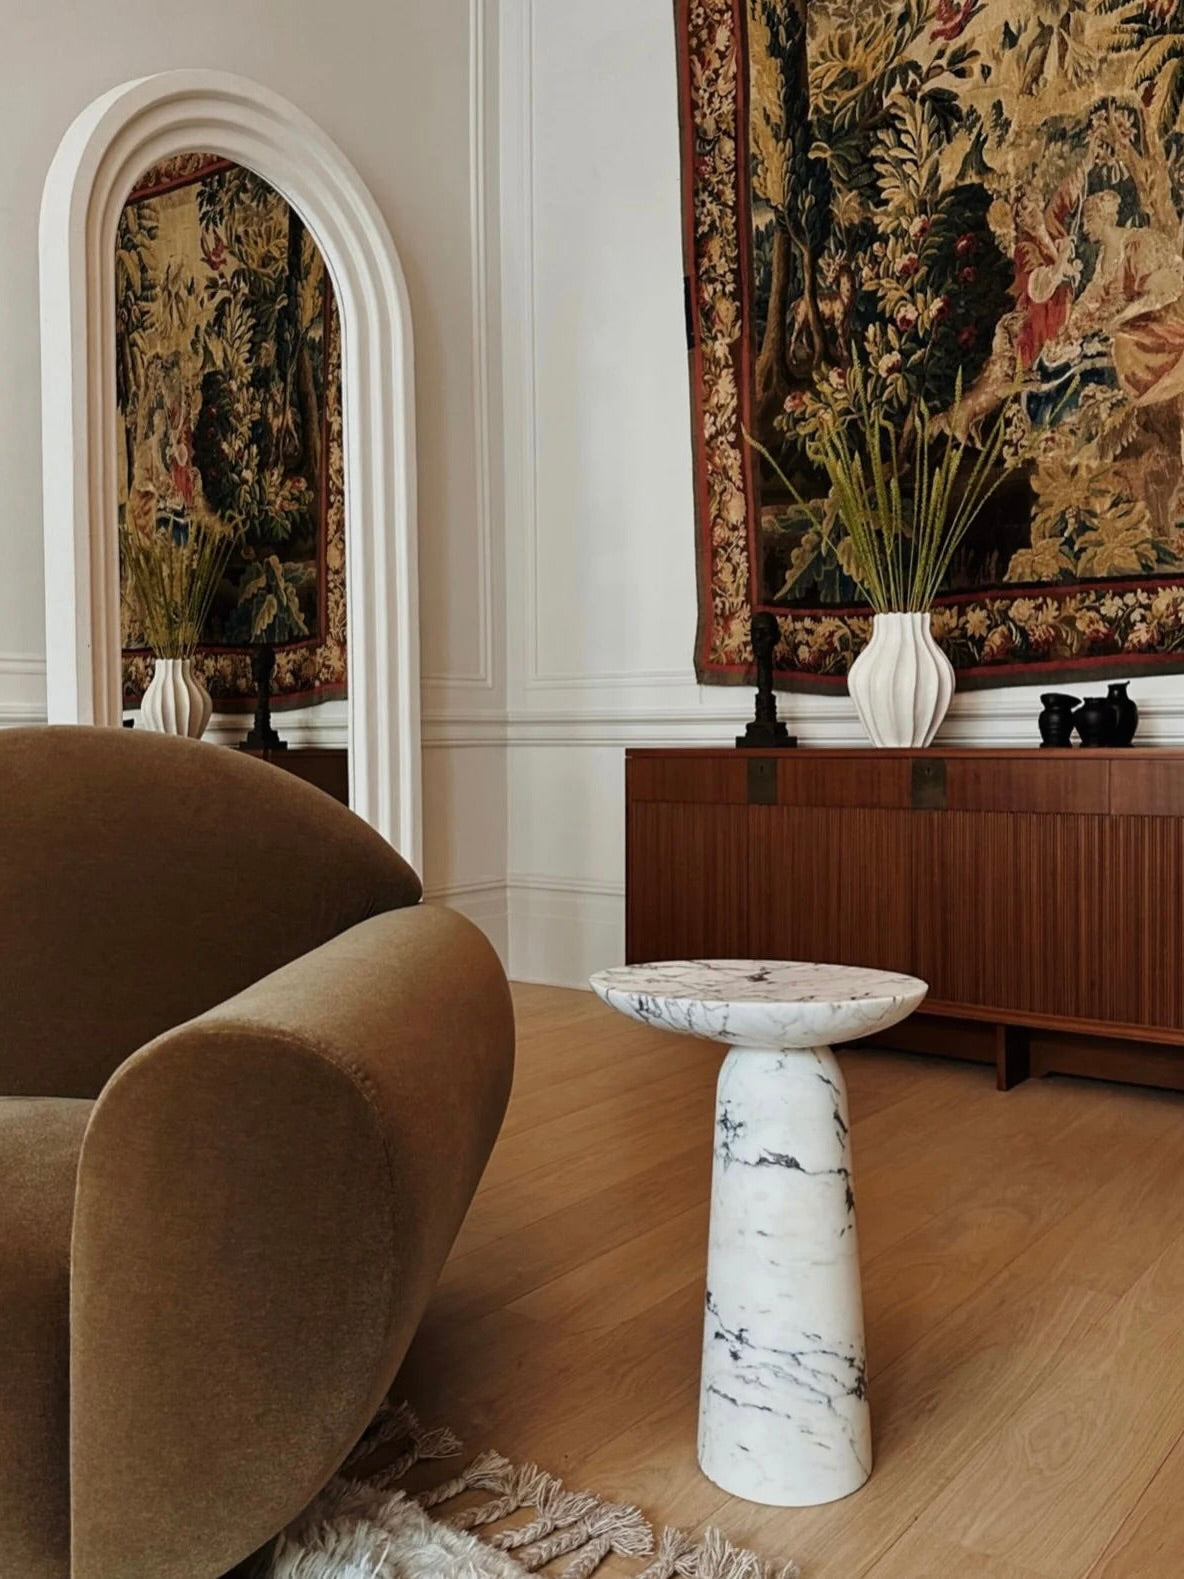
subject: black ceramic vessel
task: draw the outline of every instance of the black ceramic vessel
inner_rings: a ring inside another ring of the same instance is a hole
[[[1131,745],[1138,727],[1139,717],[1138,706],[1128,693],[1129,682],[1112,682],[1108,688],[1108,699],[1115,710],[1116,722],[1113,734],[1109,743],[1117,747],[1127,747]]]
[[[1038,723],[1043,748],[1067,748],[1071,746],[1074,723],[1074,710],[1080,706],[1080,698],[1063,693],[1047,693],[1041,696],[1043,709],[1039,716]]]
[[[1096,748],[1112,745],[1118,722],[1117,705],[1107,697],[1098,696],[1086,698],[1074,716],[1074,723],[1083,747]]]

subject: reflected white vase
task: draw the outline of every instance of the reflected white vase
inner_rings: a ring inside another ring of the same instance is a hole
[[[848,676],[848,689],[865,732],[876,747],[916,748],[928,746],[945,716],[955,689],[955,669],[932,635],[930,612],[876,613],[873,618],[871,639],[852,664]]]
[[[152,678],[142,697],[138,728],[200,739],[212,715],[212,701],[209,693],[200,679],[194,672],[192,658],[164,658],[156,656]]]

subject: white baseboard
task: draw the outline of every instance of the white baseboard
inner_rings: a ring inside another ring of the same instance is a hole
[[[507,882],[509,921],[509,973],[514,980],[570,987],[586,987],[590,974],[624,961],[625,890],[620,884],[516,874]]]
[[[482,882],[427,886],[424,901],[454,908],[478,925],[489,936],[511,979],[533,983],[584,988],[591,973],[622,961],[624,956],[624,890],[619,884],[516,874],[506,882],[491,878]]]

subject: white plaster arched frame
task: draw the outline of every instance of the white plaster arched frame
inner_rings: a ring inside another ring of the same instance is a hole
[[[351,163],[322,130],[284,98],[247,79],[216,71],[183,69],[128,82],[95,100],[69,128],[51,164],[42,199],[40,246],[48,715],[51,722],[121,724],[117,503],[114,258],[117,222],[128,193],[145,168],[181,152],[208,151],[251,168],[277,189],[300,215],[322,251],[334,285],[341,319],[347,558],[349,733],[351,793],[353,807],[418,865],[421,851],[419,652],[412,335],[407,286],[387,224]]]

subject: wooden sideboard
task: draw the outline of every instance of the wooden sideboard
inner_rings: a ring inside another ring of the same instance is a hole
[[[1184,1089],[1184,752],[1168,750],[806,750],[775,752],[688,749],[627,752],[627,956],[630,962],[676,957],[779,957],[864,965],[916,974],[931,984],[924,1012],[883,1038],[894,1047],[991,1063],[1004,1090],[1029,1075],[1057,1071]]]
[[[349,786],[348,753],[344,748],[322,747],[289,747],[281,750],[251,750],[248,754],[258,757],[320,789],[345,805],[349,805]]]

